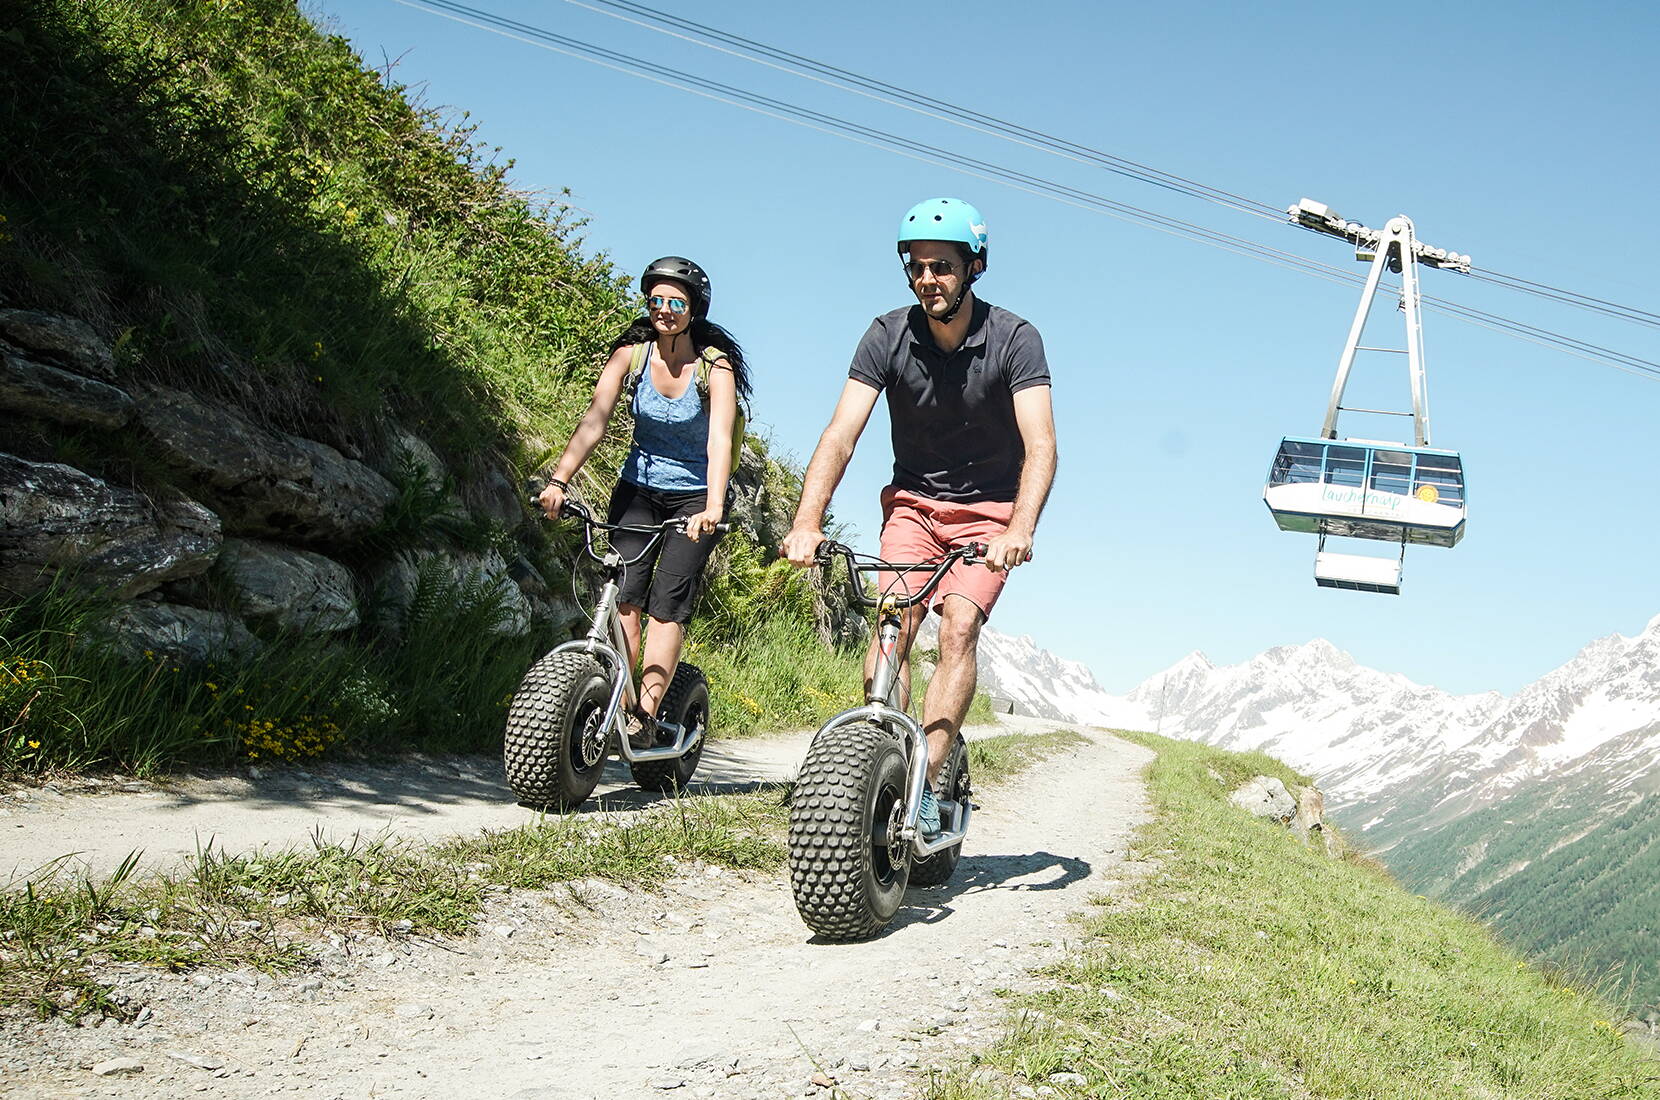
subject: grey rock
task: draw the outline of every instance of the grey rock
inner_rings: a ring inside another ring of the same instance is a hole
[[[105,623],[104,634],[122,648],[135,654],[148,650],[171,659],[199,663],[217,659],[257,653],[262,646],[240,620],[226,613],[161,602],[140,602],[124,605]]]
[[[116,374],[112,348],[91,326],[78,319],[48,312],[19,309],[0,309],[0,334],[17,346],[47,357],[79,373],[106,380],[114,380]]]
[[[1080,1087],[1087,1085],[1087,1078],[1080,1073],[1062,1071],[1049,1074],[1047,1080],[1053,1084]]]
[[[498,470],[488,470],[481,476],[470,480],[461,488],[462,498],[472,512],[510,531],[516,530],[524,524],[529,506],[526,494],[505,474]]]
[[[114,429],[123,426],[132,418],[135,406],[132,398],[116,387],[77,373],[42,364],[0,348],[0,409],[70,425]]]
[[[381,626],[392,634],[397,635],[415,597],[423,568],[439,569],[447,580],[493,595],[501,601],[503,616],[491,632],[501,636],[521,636],[529,630],[532,618],[532,604],[512,579],[508,565],[494,549],[479,553],[460,551],[443,551],[423,548],[408,551],[372,570],[370,576],[380,604],[388,614]]]
[[[83,582],[104,586],[126,599],[151,590],[168,581],[204,572],[217,557],[221,539],[218,518],[200,504],[184,499],[158,503],[134,491],[117,487],[64,464],[33,462],[0,453],[0,588],[22,593],[46,586],[57,569],[74,568]]]
[[[164,460],[188,474],[225,520],[228,529],[241,534],[274,535],[300,542],[349,543],[364,536],[379,523],[396,492],[390,482],[362,463],[346,457],[324,444],[260,427],[235,410],[211,404],[183,392],[154,387],[137,393],[139,418]]]
[[[1276,777],[1256,776],[1230,795],[1230,801],[1256,816],[1269,819],[1284,824],[1290,822],[1297,811],[1297,803],[1281,780]]]
[[[225,540],[214,573],[227,584],[236,608],[249,620],[269,623],[280,628],[307,633],[331,633],[357,626],[359,615],[351,571],[321,554],[257,540],[233,538]]]
[[[379,470],[390,478],[407,470],[420,477],[425,484],[434,489],[443,489],[450,481],[449,471],[439,455],[425,440],[401,427],[393,427],[388,451],[392,462]]]
[[[96,1064],[91,1068],[94,1074],[102,1077],[135,1075],[144,1072],[144,1064],[137,1059],[128,1057],[122,1057],[107,1060]]]
[[[545,581],[540,573],[528,559],[521,555],[508,564],[507,568],[509,576],[527,598],[546,600],[550,594]]]

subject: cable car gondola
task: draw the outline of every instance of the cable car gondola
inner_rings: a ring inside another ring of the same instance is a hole
[[[1290,211],[1301,224],[1354,241],[1358,258],[1371,260],[1370,272],[1337,371],[1320,436],[1283,438],[1269,471],[1263,499],[1281,530],[1317,534],[1315,578],[1319,586],[1391,594],[1399,594],[1407,544],[1452,547],[1464,537],[1466,498],[1463,463],[1458,452],[1431,447],[1416,263],[1469,271],[1469,257],[1429,248],[1414,239],[1412,222],[1403,215],[1391,220],[1381,233],[1342,220],[1324,206],[1305,199]],[[1414,406],[1410,413],[1373,409],[1346,409],[1341,402],[1357,351],[1406,354]],[[1402,274],[1401,309],[1405,316],[1407,348],[1364,347],[1359,343],[1385,265]],[[1344,411],[1413,417],[1414,444],[1337,436],[1338,413]],[[1394,542],[1400,549],[1393,558],[1327,551],[1328,537]]]

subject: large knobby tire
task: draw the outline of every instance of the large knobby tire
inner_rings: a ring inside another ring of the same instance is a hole
[[[805,924],[818,934],[830,940],[849,941],[870,937],[886,925],[900,906],[908,880],[909,846],[892,840],[899,825],[907,779],[906,761],[899,742],[889,733],[871,723],[854,723],[824,732],[815,738],[803,763],[792,796],[789,833],[789,862],[795,901]]]
[[[965,741],[959,733],[935,781],[939,798],[959,801],[968,799],[970,792],[968,757]],[[914,886],[928,886],[945,884],[953,876],[963,847],[960,843],[926,857],[913,858],[910,875],[910,884]]]
[[[603,772],[609,733],[601,727],[612,685],[595,660],[584,653],[569,651],[545,655],[526,674],[510,705],[504,740],[503,759],[509,787],[523,803],[540,808],[574,809],[589,797]]]
[[[682,661],[677,667],[658,713],[658,717],[683,727],[690,726],[701,732],[694,748],[679,759],[630,764],[634,781],[641,789],[668,793],[683,789],[688,786],[699,762],[708,731],[710,707],[707,679],[697,666]]]

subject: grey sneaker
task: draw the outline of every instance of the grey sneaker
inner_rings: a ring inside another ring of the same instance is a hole
[[[938,836],[941,831],[941,818],[937,799],[931,787],[925,785],[921,800],[919,827],[925,839],[932,840]]]

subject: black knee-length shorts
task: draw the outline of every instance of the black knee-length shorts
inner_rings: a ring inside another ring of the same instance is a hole
[[[651,617],[664,622],[685,623],[689,620],[702,585],[704,567],[721,535],[713,531],[694,541],[681,532],[670,531],[653,554],[627,569],[619,589],[621,602],[643,608]],[[708,496],[705,490],[660,491],[619,480],[612,494],[607,513],[608,522],[652,527],[674,517],[687,517],[702,511]],[[618,532],[611,542],[626,559],[640,552],[650,536]]]

